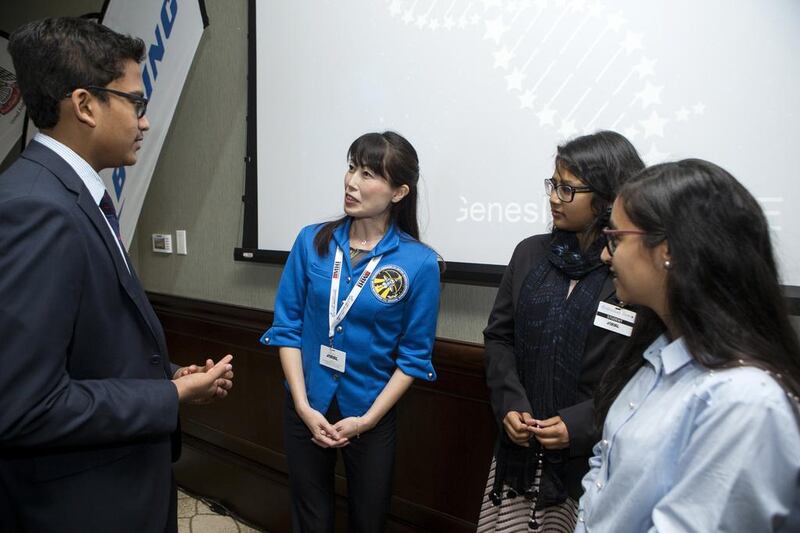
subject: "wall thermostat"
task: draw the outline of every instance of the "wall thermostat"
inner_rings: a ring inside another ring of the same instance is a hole
[[[152,246],[153,252],[164,253],[172,253],[172,236],[169,234],[152,234]]]

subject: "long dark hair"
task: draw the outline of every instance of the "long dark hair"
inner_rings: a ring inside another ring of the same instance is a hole
[[[386,179],[392,187],[408,186],[409,192],[403,199],[396,203],[392,203],[390,209],[390,223],[396,224],[401,230],[413,238],[419,240],[419,229],[417,217],[417,185],[419,178],[419,163],[417,154],[414,148],[404,137],[392,131],[388,131],[381,133],[368,133],[361,136],[352,143],[347,152],[347,159],[355,165],[371,169]],[[324,224],[313,240],[319,256],[326,256],[334,231],[349,218],[345,216],[336,220]]]
[[[668,311],[676,329],[683,337],[692,356],[701,365],[712,369],[749,365],[770,371],[794,400],[800,393],[800,345],[789,319],[788,310],[778,283],[779,276],[772,248],[768,223],[755,198],[729,173],[713,163],[696,159],[655,165],[640,173],[622,187],[619,197],[627,215],[637,227],[647,232],[642,238],[645,246],[651,248],[667,240],[671,264],[666,283]],[[604,419],[612,403],[625,384],[642,364],[642,352],[666,327],[651,310],[640,310],[631,340],[605,375],[596,391],[595,403],[599,423]]]
[[[592,209],[596,217],[588,230],[589,242],[594,242],[608,222],[610,210],[620,186],[629,178],[645,167],[635,148],[625,136],[613,131],[600,131],[595,133],[578,137],[558,147],[555,164],[557,170],[566,170],[587,184],[593,191]]]

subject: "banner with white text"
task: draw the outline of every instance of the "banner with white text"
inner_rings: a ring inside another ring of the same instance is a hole
[[[146,56],[141,65],[144,92],[149,101],[147,112],[150,128],[144,135],[144,140],[135,166],[104,170],[101,175],[116,205],[119,216],[121,234],[126,247],[130,246],[142,205],[187,76],[204,29],[208,24],[202,0],[140,0],[133,2],[122,0],[111,0],[103,17],[103,24],[118,32],[142,38],[146,46]]]

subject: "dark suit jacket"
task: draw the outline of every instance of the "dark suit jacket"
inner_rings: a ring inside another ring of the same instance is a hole
[[[518,244],[502,279],[488,323],[484,332],[486,373],[492,407],[501,431],[503,431],[502,420],[509,411],[530,412],[534,417],[543,415],[533,413],[524,388],[519,379],[514,352],[514,315],[520,290],[527,275],[549,252],[550,234],[529,237]],[[581,401],[575,405],[561,409],[558,414],[566,424],[570,437],[570,459],[567,465],[567,484],[571,497],[578,498],[582,492],[580,481],[588,470],[588,461],[594,444],[599,440],[601,433],[595,425],[592,396],[596,385],[608,365],[621,348],[627,338],[619,334],[593,326],[588,335],[579,377],[578,396]],[[615,294],[612,280],[609,275],[601,289],[597,303],[612,299]]]
[[[171,450],[178,419],[178,392],[168,379],[172,372],[163,332],[135,274],[129,273],[102,213],[79,177],[61,157],[35,141],[0,178],[0,531],[45,532],[159,532],[172,529],[175,520],[169,509],[174,491],[171,475]]]

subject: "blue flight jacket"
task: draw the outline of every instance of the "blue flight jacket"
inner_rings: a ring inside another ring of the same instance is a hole
[[[326,414],[334,395],[343,417],[364,415],[397,368],[408,376],[429,381],[437,379],[430,358],[435,337],[440,291],[440,272],[435,251],[391,225],[376,247],[352,267],[349,256],[349,234],[351,218],[334,231],[327,255],[319,256],[314,245],[314,237],[323,225],[317,224],[303,228],[294,243],[279,284],[272,327],[263,334],[260,341],[266,345],[300,348],[308,401],[315,410]],[[332,274],[336,245],[345,251],[339,293],[339,308],[373,256],[383,255],[348,313],[335,330],[332,347],[347,353],[344,374],[323,366],[319,362],[321,345],[330,345],[328,313]]]

